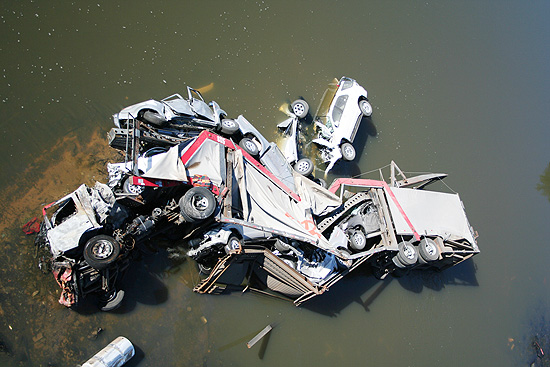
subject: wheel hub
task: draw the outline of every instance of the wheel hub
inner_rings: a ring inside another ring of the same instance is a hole
[[[201,210],[202,211],[206,210],[208,206],[208,202],[207,198],[201,195],[196,195],[193,200],[194,206],[197,210]]]
[[[356,232],[353,235],[354,241],[357,245],[357,246],[361,247],[364,246],[365,242],[365,240],[363,236],[360,233]]]
[[[93,245],[92,250],[93,255],[97,258],[102,259],[108,258],[113,252],[113,246],[109,241],[103,240],[99,240],[98,242]]]
[[[405,246],[403,250],[403,253],[405,257],[412,260],[413,259],[414,259],[415,252],[413,248],[410,246]]]
[[[425,249],[428,254],[432,256],[436,254],[436,248],[431,243],[427,243],[425,246]]]
[[[300,162],[297,167],[299,172],[306,172],[309,168],[309,163],[307,162]]]
[[[293,110],[294,114],[299,116],[300,115],[305,111],[304,105],[300,103],[298,103],[293,106]]]

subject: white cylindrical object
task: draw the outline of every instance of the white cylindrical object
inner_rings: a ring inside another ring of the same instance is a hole
[[[135,352],[133,345],[128,339],[122,336],[119,336],[108,345],[83,364],[82,367],[119,367],[123,365],[134,356]]]

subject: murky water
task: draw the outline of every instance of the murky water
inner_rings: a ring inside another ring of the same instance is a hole
[[[2,108],[0,158],[0,244],[0,365],[77,365],[119,335],[127,336],[139,349],[130,365],[243,366],[267,365],[512,366],[529,364],[534,356],[533,337],[547,342],[549,293],[548,265],[550,249],[546,232],[550,218],[548,124],[547,109],[550,92],[550,27],[547,21],[550,5],[547,1],[458,1],[312,2],[276,1],[144,3],[5,1],[0,5],[1,55],[0,98]],[[58,289],[52,277],[38,270],[33,239],[22,234],[20,227],[39,212],[40,206],[73,190],[82,182],[105,181],[105,162],[118,158],[103,138],[112,125],[110,116],[126,105],[213,83],[205,98],[214,99],[233,117],[242,113],[270,138],[276,138],[275,124],[285,118],[278,110],[281,104],[302,95],[315,107],[328,81],[343,74],[354,78],[367,88],[374,109],[373,126],[362,126],[357,142],[359,162],[336,167],[335,173],[348,175],[373,170],[394,160],[406,171],[449,172],[445,183],[460,194],[472,224],[479,233],[482,253],[470,261],[440,274],[420,274],[379,282],[363,268],[324,295],[301,308],[280,301],[253,295],[203,296],[190,291],[198,279],[192,260],[174,264],[165,250],[134,265],[126,279],[127,299],[122,309],[104,314],[91,307],[72,312],[57,303]],[[276,324],[266,345],[247,349],[246,342],[268,324]],[[93,333],[100,326],[103,330],[94,340]]]

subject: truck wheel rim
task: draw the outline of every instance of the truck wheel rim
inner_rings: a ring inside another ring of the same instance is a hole
[[[112,243],[106,240],[99,240],[93,245],[92,249],[92,253],[96,258],[101,259],[105,259],[109,257],[113,252],[113,247]]]

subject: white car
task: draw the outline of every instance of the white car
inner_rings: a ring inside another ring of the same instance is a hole
[[[355,150],[352,144],[360,124],[362,118],[371,116],[372,112],[372,108],[367,98],[367,91],[353,79],[347,77],[343,77],[336,83],[331,83],[325,93],[314,118],[316,127],[319,131],[318,137],[312,141],[319,146],[321,153],[324,162],[329,162],[325,172],[328,172],[340,158],[349,161],[355,159]]]
[[[304,119],[308,115],[309,109],[307,102],[301,99],[298,99],[290,104],[288,109],[284,108],[280,110],[290,117],[277,125],[277,127],[283,131],[284,140],[282,141],[281,148],[288,162],[296,171],[305,176],[311,175],[314,170],[314,166],[313,162],[310,158],[304,157],[300,158],[299,150],[298,147],[300,139],[299,135],[300,125],[300,119]]]

